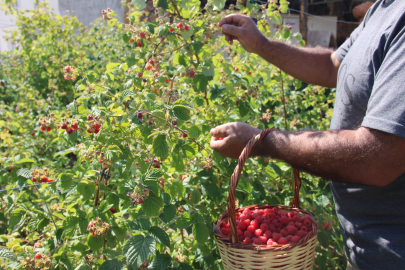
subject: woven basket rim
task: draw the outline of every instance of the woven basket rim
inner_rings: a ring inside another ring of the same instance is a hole
[[[264,245],[259,245],[240,243],[231,243],[230,237],[223,235],[220,229],[220,224],[229,218],[229,213],[228,211],[221,215],[217,221],[213,225],[214,229],[214,233],[217,240],[223,242],[226,246],[235,248],[240,249],[245,249],[261,251],[288,251],[296,247],[305,246],[310,239],[317,236],[318,222],[314,218],[313,214],[301,208],[292,207],[278,204],[279,205],[252,205],[240,208],[235,208],[235,213],[241,212],[247,208],[255,210],[258,209],[265,209],[277,207],[281,212],[284,210],[295,211],[300,213],[306,215],[310,216],[312,224],[313,224],[312,229],[307,235],[298,242],[294,243],[290,243],[282,245],[279,244],[270,246]]]

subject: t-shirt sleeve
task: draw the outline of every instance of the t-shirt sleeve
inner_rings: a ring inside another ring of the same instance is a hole
[[[362,126],[383,131],[389,133],[405,138],[405,26],[392,40],[388,48],[383,52],[385,56],[381,65],[377,72],[369,101],[368,102],[365,118],[363,119]]]
[[[342,62],[350,48],[357,38],[363,29],[364,27],[364,20],[351,34],[349,38],[336,50],[336,56],[339,62],[342,63]]]

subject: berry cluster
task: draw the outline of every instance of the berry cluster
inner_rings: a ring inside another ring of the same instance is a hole
[[[103,16],[103,19],[107,21],[112,19],[112,15],[115,13],[109,8],[106,9],[108,10],[104,10],[104,8],[101,12]]]
[[[45,168],[43,170],[39,169],[34,169],[32,172],[33,177],[30,179],[34,182],[51,183],[55,180],[51,177],[50,178],[50,173],[49,169]]]
[[[149,190],[146,188],[145,188],[141,190],[140,188],[136,187],[134,192],[130,193],[130,192],[126,194],[131,198],[132,202],[132,205],[138,204],[142,204],[147,198],[149,195]]]
[[[50,113],[48,116],[42,117],[39,118],[39,123],[41,124],[40,129],[43,131],[48,131],[48,133],[51,129],[51,123],[54,123],[56,120],[54,116],[54,113]]]
[[[269,121],[271,119],[272,115],[272,112],[271,114],[270,109],[267,109],[265,114],[264,112],[262,115],[262,116],[261,120],[264,121]]]
[[[74,81],[76,80],[76,71],[75,67],[71,66],[68,66],[64,67],[64,79],[67,81],[71,80]]]
[[[152,165],[154,168],[159,169],[160,167],[160,163],[158,159],[154,158],[153,157]]]
[[[52,263],[51,259],[47,257],[47,256],[40,253],[38,253],[32,258],[31,258],[27,256],[21,263],[21,265],[22,269],[31,270],[43,270],[50,269]]]
[[[70,120],[65,117],[64,116],[61,120],[60,125],[57,125],[56,129],[62,129],[66,130],[66,131],[69,135],[73,133],[73,131],[78,129],[78,124],[76,120]]]
[[[326,227],[329,231],[330,229],[331,231],[332,227],[329,223],[325,222],[323,222],[322,226],[325,230]]]
[[[89,222],[87,231],[92,233],[93,238],[94,237],[103,236],[107,235],[109,228],[109,224],[105,223],[107,222],[102,222],[102,221],[98,216],[96,219]]]
[[[308,231],[312,230],[312,222],[310,216],[300,216],[295,211],[287,212],[279,212],[277,207],[261,210],[257,209],[253,211],[246,208],[242,213],[238,213],[236,218],[238,239],[245,244],[264,245],[270,246],[275,245],[282,245],[299,242],[304,237],[308,234]],[[226,236],[230,236],[230,226],[229,221],[220,224],[222,234]]]
[[[87,115],[87,117],[88,122],[87,125],[87,132],[91,134],[93,133],[96,134],[98,133],[101,127],[104,122],[104,121],[97,116],[94,117],[92,114]]]

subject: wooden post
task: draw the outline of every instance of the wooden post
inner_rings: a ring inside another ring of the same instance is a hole
[[[307,44],[307,34],[308,30],[307,19],[307,14],[301,13],[304,12],[308,13],[308,0],[300,0],[300,12],[301,10],[300,17],[300,32],[302,35],[303,41],[304,39]]]

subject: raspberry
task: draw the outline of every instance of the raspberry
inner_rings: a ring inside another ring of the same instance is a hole
[[[302,222],[301,218],[300,217],[296,215],[296,216],[293,217],[293,221],[296,222]]]
[[[237,107],[239,105],[239,101],[235,101]]]
[[[329,225],[325,222],[323,222],[322,227],[325,228]]]
[[[87,131],[87,132],[91,134],[92,133],[94,132],[92,130],[88,128]]]
[[[263,216],[264,215],[264,211],[262,210],[260,210],[258,211],[259,215]]]
[[[263,244],[261,240],[258,238],[257,237],[254,241],[254,244],[258,245],[262,245]]]
[[[272,240],[274,239],[269,239],[267,242],[267,246],[271,246],[277,244],[277,243]]]
[[[65,80],[67,81],[71,79],[72,78],[71,75],[67,74],[65,74],[64,77]]]
[[[177,28],[182,28],[183,26],[183,24],[182,23],[178,23],[177,26]]]
[[[288,240],[286,238],[282,237],[277,241],[279,245],[280,244],[283,245],[288,243]]]
[[[285,230],[281,230],[280,233],[283,237],[289,236],[288,235],[289,233]]]
[[[93,223],[89,223],[88,226],[90,228],[94,226],[94,224]]]
[[[174,30],[174,28],[169,29],[169,32],[173,32]]]
[[[51,127],[47,127],[47,129],[45,129],[49,132],[51,129]]]
[[[295,226],[287,226],[287,229],[288,233],[292,235],[293,234],[298,230]]]
[[[93,118],[92,114],[88,114],[87,117],[88,122],[89,121],[93,119]]]
[[[284,225],[288,223],[288,218],[286,217],[281,217],[283,218],[279,218],[281,219],[279,220],[281,224],[285,224]]]
[[[169,78],[166,78],[166,82],[169,82],[170,81]]]
[[[292,235],[288,235],[286,238],[288,242],[291,242],[291,240],[293,236]]]
[[[34,182],[36,182],[36,178],[34,177],[33,176],[31,180]]]
[[[242,236],[238,236],[238,240],[241,242],[243,242],[244,238],[243,234]]]
[[[47,130],[46,129],[46,126],[42,125],[41,125],[40,129],[43,131]]]
[[[261,217],[259,213],[255,214],[259,216],[256,217],[256,219],[259,223],[260,225],[264,219],[262,216]]]
[[[70,66],[66,66],[65,68],[64,66],[64,69],[67,73],[68,72],[72,69],[71,68]]]
[[[193,77],[195,76],[195,71],[193,70],[190,71],[190,76]]]
[[[308,233],[306,231],[300,230],[295,234],[298,236],[302,238],[306,236]]]
[[[141,38],[145,38],[146,36],[144,32],[141,32],[140,35]]]
[[[294,211],[292,211],[288,213],[288,217],[292,218],[298,214]]]
[[[262,223],[269,225],[271,224],[271,221],[269,219],[265,219],[265,221],[264,219]]]
[[[35,136],[35,133],[33,132],[30,133],[32,134],[30,135]]]
[[[237,231],[237,235],[240,236],[244,234],[245,233],[241,232],[243,231],[238,229]]]
[[[238,224],[238,228],[243,231],[245,231],[247,228],[245,224],[243,223],[245,222],[241,222]]]
[[[300,230],[307,232],[308,230],[306,226],[301,226]]]
[[[243,243],[248,244],[252,243],[251,242],[251,239],[248,237],[246,237],[243,241]]]
[[[187,30],[189,29],[189,26],[187,25],[185,25],[184,29]]]
[[[281,218],[282,217],[284,217],[288,218],[288,213],[282,212],[284,213],[280,213]]]
[[[250,70],[248,74],[251,75],[252,73]]]
[[[247,231],[248,231],[252,234],[254,234],[256,229],[255,228],[255,227],[251,225],[247,227]]]
[[[41,259],[42,258],[42,254],[41,253],[37,253],[35,256],[35,259]]]
[[[312,223],[310,220],[306,220],[303,222],[304,226],[309,227],[311,227]]]
[[[279,227],[280,225],[278,220],[276,219],[275,218],[272,222],[272,223],[275,227]]]
[[[96,237],[94,232],[92,232],[92,236],[95,237]]]
[[[114,214],[115,212],[116,214],[116,209],[112,208],[108,209],[110,210],[110,212]]]
[[[288,25],[288,30],[291,30],[292,28],[292,26],[290,25]]]
[[[188,135],[184,133],[182,133],[182,137],[184,138],[188,137]]]
[[[272,209],[273,213],[277,214],[278,212],[278,208],[277,207],[273,207]]]
[[[154,62],[151,58],[149,61],[149,64],[154,65]]]
[[[95,134],[99,133],[99,129],[95,129],[94,134]]]
[[[272,232],[276,231],[276,228],[274,224],[269,224],[269,228],[268,229]]]
[[[175,120],[174,120],[170,123],[172,123],[172,125],[176,126],[177,125],[177,121]]]
[[[74,130],[71,128],[67,129],[66,130],[66,131],[69,135],[73,133]]]
[[[292,221],[288,223],[287,226],[295,226],[295,222]]]
[[[156,164],[155,166],[154,164],[154,168],[159,169],[160,168],[160,164]]]
[[[258,237],[262,235],[263,231],[260,229],[256,229],[254,234],[255,234],[256,237]]]
[[[239,69],[237,68],[235,68],[236,73]]]
[[[273,212],[271,213],[266,214],[266,217],[270,220],[274,220],[276,218],[276,214]]]
[[[258,238],[262,243],[263,244],[267,242],[267,237],[263,236],[259,236]]]
[[[272,238],[273,236],[273,241],[277,242],[281,237],[281,234],[277,233],[273,233]]]
[[[222,228],[221,231],[222,234],[226,236],[229,236],[229,230],[226,228]]]
[[[333,226],[329,225],[327,227],[328,230],[331,230],[333,228],[331,227]]]
[[[260,222],[256,219],[255,219],[251,221],[251,225],[254,226],[255,229],[259,228]]]
[[[68,124],[64,123],[61,125],[61,129],[67,129],[67,125]]]
[[[272,237],[272,234],[270,230],[266,230],[263,235],[268,238],[268,239]]]
[[[301,239],[301,237],[297,236],[293,236],[291,240],[291,242],[295,242],[295,243],[300,241]]]
[[[271,209],[267,208],[265,209],[264,210],[264,214],[266,214],[266,215],[272,212]]]
[[[42,176],[40,180],[42,180],[40,181],[44,183],[48,182],[48,177],[44,176],[43,177]]]
[[[143,117],[142,113],[140,112],[137,113],[137,118],[140,119]]]
[[[70,127],[74,130],[78,129],[78,125],[79,124],[75,123]]]
[[[262,231],[266,231],[268,228],[268,224],[264,223],[263,222],[260,226],[260,228]]]
[[[298,228],[301,228],[302,227],[302,223],[300,222],[295,222],[295,226]]]
[[[244,232],[244,237],[246,237],[251,238],[252,236],[251,232],[247,231]]]
[[[140,79],[143,75],[142,73],[138,73],[137,75]]]
[[[139,41],[137,44],[138,47],[142,47],[142,45]]]

